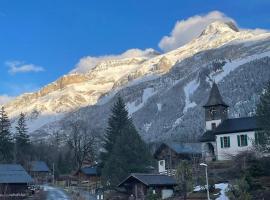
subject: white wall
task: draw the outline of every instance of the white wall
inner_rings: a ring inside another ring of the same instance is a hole
[[[228,134],[216,135],[217,153],[217,159],[220,160],[229,160],[231,155],[235,155],[243,151],[245,151],[251,149],[253,145],[253,143],[255,139],[255,132],[253,131],[249,132],[245,132],[233,133]],[[248,141],[248,145],[243,147],[240,147],[238,146],[237,135],[241,135],[246,133]],[[225,136],[230,136],[230,147],[228,148],[221,148],[220,137],[224,137]]]
[[[216,123],[216,127],[218,127],[221,122],[221,118],[220,120],[216,120],[206,121],[206,124],[205,129],[208,130],[212,130],[212,123]]]

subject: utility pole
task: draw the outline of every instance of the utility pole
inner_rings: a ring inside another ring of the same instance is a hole
[[[200,166],[204,166],[205,168],[206,183],[207,191],[207,199],[210,200],[209,189],[208,178],[208,174],[207,169],[208,165],[204,163],[200,163]]]
[[[54,162],[53,164],[53,186],[55,182],[55,171]]]

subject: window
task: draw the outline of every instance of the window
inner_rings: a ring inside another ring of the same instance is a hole
[[[221,147],[222,148],[229,148],[230,146],[230,136],[223,136],[225,137],[220,137]]]
[[[216,123],[211,123],[212,129],[213,131],[216,127]]]
[[[238,146],[240,147],[245,146],[249,145],[248,144],[247,135],[243,135],[245,134],[241,135],[237,135]]]

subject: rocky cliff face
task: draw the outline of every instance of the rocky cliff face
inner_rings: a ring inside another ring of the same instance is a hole
[[[32,133],[36,135],[46,135],[58,131],[65,131],[66,123],[75,120],[86,120],[90,128],[102,131],[105,127],[110,108],[115,99],[116,95],[121,95],[127,103],[127,107],[141,135],[148,141],[164,140],[170,138],[180,139],[183,135],[197,135],[201,133],[203,128],[203,114],[201,106],[207,98],[212,79],[217,82],[226,102],[230,105],[230,116],[249,115],[254,114],[254,109],[264,85],[270,76],[270,37],[269,33],[259,34],[249,31],[240,31],[233,23],[214,22],[205,29],[200,36],[189,43],[173,51],[159,55],[153,51],[141,56],[103,60],[91,67],[89,71],[82,73],[74,71],[35,93],[23,95],[5,105],[9,114],[15,119],[20,112],[26,112]]]

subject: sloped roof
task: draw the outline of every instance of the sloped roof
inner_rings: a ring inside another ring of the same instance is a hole
[[[207,131],[199,138],[200,142],[206,142],[215,141],[215,135],[224,134],[236,133],[243,132],[260,130],[262,129],[257,122],[257,121],[256,117],[245,117],[241,118],[237,118],[227,119],[222,122],[215,130],[211,131]]]
[[[147,174],[137,173],[133,173],[118,185],[120,187],[128,183],[132,182],[134,179],[146,185],[147,186],[165,186],[163,185],[169,186],[173,186],[177,185],[176,181],[173,177],[165,175],[157,174]]]
[[[155,156],[165,147],[167,147],[174,151],[175,153],[180,154],[201,154],[201,144],[199,143],[176,143],[172,142],[170,143],[162,143],[156,151],[155,150],[154,156]]]
[[[209,97],[207,103],[202,107],[208,107],[218,105],[222,105],[228,107],[228,106],[223,100],[219,91],[217,84],[214,82],[211,89]]]
[[[215,135],[213,131],[208,131],[204,132],[204,133],[199,139],[200,142],[206,142],[215,141]]]
[[[33,181],[31,177],[25,170],[21,165],[15,164],[0,164],[0,183],[29,183]]]
[[[215,130],[214,133],[215,135],[229,133],[245,132],[250,131],[260,130],[261,128],[258,124],[256,118],[257,117],[242,117],[244,118],[239,118],[227,119],[222,122]]]
[[[85,167],[81,168],[81,170],[80,171],[86,175],[98,175],[97,167],[95,166],[91,166],[89,167]]]
[[[50,172],[50,170],[46,163],[43,161],[32,161],[31,164],[31,171],[34,172]]]

